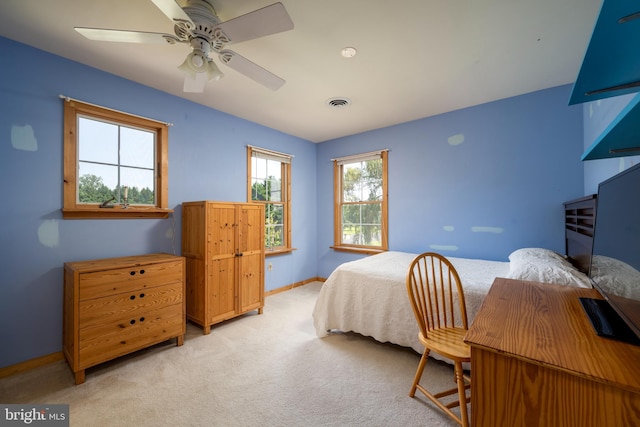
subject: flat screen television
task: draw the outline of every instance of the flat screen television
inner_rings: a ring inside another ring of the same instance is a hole
[[[640,345],[640,163],[599,184],[598,192],[592,253],[589,271],[589,276],[594,286],[604,299],[595,299],[581,298],[581,302],[598,335]]]
[[[604,299],[580,298],[581,302],[597,334],[605,337],[640,345],[640,163],[604,181],[598,187],[598,193],[592,254],[589,269],[589,276],[594,286]]]

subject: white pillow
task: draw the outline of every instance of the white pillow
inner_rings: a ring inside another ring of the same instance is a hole
[[[587,288],[591,288],[591,283],[587,275],[581,272],[571,265],[572,264],[561,255],[553,251],[542,248],[523,248],[517,250],[510,254],[509,258],[510,262],[510,270],[507,278],[556,284]]]
[[[592,259],[591,274],[594,280],[606,291],[625,298],[640,299],[640,291],[637,284],[640,283],[640,273],[627,263],[613,258],[597,255]]]

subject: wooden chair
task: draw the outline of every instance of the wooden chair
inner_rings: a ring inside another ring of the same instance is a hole
[[[409,268],[406,278],[407,290],[419,328],[419,339],[425,349],[418,366],[409,396],[415,397],[416,388],[463,427],[469,427],[467,404],[470,400],[466,395],[466,391],[470,386],[470,377],[463,374],[463,362],[470,362],[470,348],[463,340],[468,328],[465,300],[459,275],[449,260],[443,256],[431,251],[417,256]],[[457,387],[433,394],[420,384],[421,378],[429,355],[432,351],[453,361]],[[447,403],[441,399],[458,393],[458,399]],[[453,412],[452,408],[460,407],[460,416]]]

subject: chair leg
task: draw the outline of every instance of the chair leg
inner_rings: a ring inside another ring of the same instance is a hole
[[[416,392],[417,386],[422,376],[430,351],[429,349],[425,349],[419,363],[414,379],[409,395],[410,397],[414,397]]]
[[[469,421],[467,412],[466,395],[466,391],[464,374],[461,362],[455,362],[455,376],[458,388],[458,394],[460,404],[459,409],[460,407],[461,423],[462,427],[469,427]]]

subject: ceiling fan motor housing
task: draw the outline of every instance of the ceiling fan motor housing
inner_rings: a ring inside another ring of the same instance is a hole
[[[229,43],[229,39],[221,30],[216,28],[221,22],[212,5],[204,0],[189,0],[183,9],[193,22],[193,26],[189,23],[176,22],[175,31],[177,36],[189,42],[194,49],[199,49],[207,54],[212,50],[218,52],[223,49],[225,44]],[[205,41],[211,49],[202,46]]]

